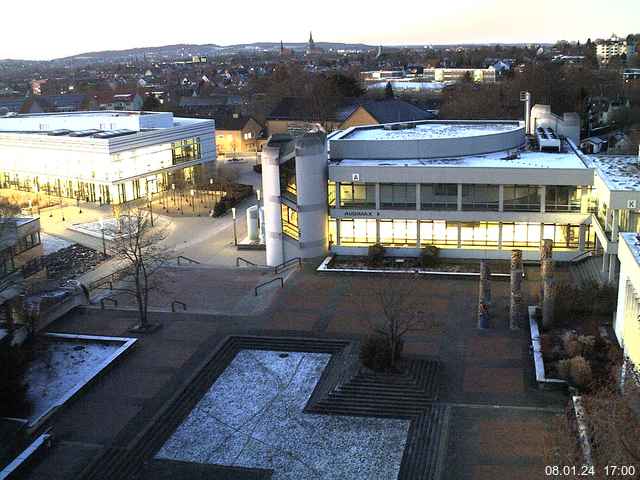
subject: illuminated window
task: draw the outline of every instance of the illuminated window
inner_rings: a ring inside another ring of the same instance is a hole
[[[174,165],[180,163],[195,160],[199,160],[201,157],[200,140],[199,136],[194,138],[186,139],[172,143],[172,159]]]
[[[538,212],[541,208],[540,190],[538,186],[528,185],[504,185],[504,211],[529,211]]]
[[[340,183],[340,208],[375,208],[375,184],[351,183]]]
[[[296,180],[295,159],[291,159],[280,165],[280,181],[281,195],[286,197],[294,201],[297,201],[297,185]]]
[[[470,211],[499,211],[499,185],[469,184],[464,184],[462,187],[462,209]]]
[[[329,218],[328,233],[328,238],[329,244],[332,244],[337,242],[337,220],[333,218]]]
[[[570,211],[575,211],[579,212],[581,208],[581,188],[574,186],[546,186],[545,205],[545,210],[549,212]]]
[[[340,219],[340,245],[369,245],[377,243],[376,221],[375,219]]]
[[[502,223],[502,247],[539,248],[543,233],[548,232],[539,223],[531,223],[518,222],[514,223]]]
[[[457,198],[458,188],[457,184],[421,184],[421,208],[428,210],[457,210]]]
[[[380,204],[381,208],[390,209],[416,209],[416,184],[380,184]]]
[[[282,229],[283,233],[292,238],[298,241],[299,237],[298,214],[297,211],[284,204],[281,204],[282,225]]]
[[[415,220],[393,219],[395,220],[380,220],[380,243],[386,246],[399,247],[415,247],[417,244],[417,221]]]
[[[491,247],[497,247],[499,242],[499,224],[494,222],[478,222],[468,223],[461,223],[460,235],[461,245],[464,246]]]
[[[331,208],[336,206],[336,183],[329,180],[328,185],[328,204]]]
[[[458,246],[458,222],[449,222],[437,220],[430,221],[420,221],[420,236],[421,246],[427,245],[448,246]]]

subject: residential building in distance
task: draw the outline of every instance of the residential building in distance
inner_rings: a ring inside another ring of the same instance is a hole
[[[486,68],[430,68],[414,69],[409,71],[401,70],[387,70],[370,71],[360,72],[361,80],[366,83],[396,80],[406,80],[416,82],[450,82],[450,83],[462,81],[466,78],[477,83],[495,83],[497,79],[496,69],[493,65]]]
[[[10,113],[0,118],[0,185],[3,187],[95,202],[116,204],[143,197],[150,193],[169,189],[173,184],[192,183],[214,164],[216,157],[214,121],[205,119],[175,118],[168,112],[91,111],[63,113],[22,115]]]
[[[217,153],[222,155],[231,156],[257,152],[260,138],[263,130],[263,126],[250,116],[243,116],[237,113],[216,118],[216,145]]]
[[[596,56],[601,63],[607,63],[614,57],[623,57],[628,58],[636,54],[636,44],[635,40],[631,35],[627,39],[616,36],[614,33],[609,39],[603,40],[596,43]]]
[[[279,152],[263,159],[263,189],[272,189],[271,200],[281,209],[265,207],[265,223],[268,227],[267,260],[278,261],[318,254],[321,240],[326,238],[325,251],[340,255],[366,255],[369,245],[382,244],[390,256],[418,256],[422,247],[435,244],[443,257],[473,259],[508,259],[512,248],[523,249],[525,259],[536,260],[542,239],[554,240],[554,258],[564,262],[591,249],[602,255],[601,278],[614,282],[618,271],[616,234],[620,231],[640,231],[637,206],[640,202],[640,186],[632,167],[635,156],[615,169],[610,161],[583,155],[570,138],[555,133],[551,127],[536,123],[527,136],[524,121],[422,121],[350,128],[330,134],[328,141],[328,163],[316,151],[318,146],[306,138],[302,141],[278,138]],[[327,193],[308,185],[308,177],[314,175],[319,178],[326,174],[328,185]],[[302,173],[298,169],[313,170],[313,175]],[[328,206],[320,208],[326,196]]]
[[[395,122],[433,119],[435,115],[403,100],[396,99],[374,100],[351,99],[347,101],[321,122],[310,110],[305,99],[294,97],[285,97],[273,110],[267,119],[267,130],[269,135],[278,134],[290,134],[295,136],[314,129],[317,124],[321,123],[324,129],[328,132],[353,126]]]
[[[41,243],[40,234],[40,221],[38,217],[17,217],[13,218],[4,218],[0,219],[0,280],[14,272],[16,269],[16,257],[22,253],[30,249],[35,247]]]

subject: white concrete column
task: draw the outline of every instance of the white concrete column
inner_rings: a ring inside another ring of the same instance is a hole
[[[340,182],[335,182],[335,201],[336,207],[334,208],[341,208],[340,205]]]
[[[610,254],[605,253],[603,254],[602,271],[605,276],[608,275],[609,266],[610,258],[609,260]]]
[[[281,213],[280,183],[279,174],[280,167],[279,162],[279,147],[265,146],[262,155],[262,180],[264,211],[264,227],[267,265],[274,266],[281,264],[284,260],[284,252]]]
[[[457,209],[458,211],[462,211],[462,191],[463,189],[462,184],[458,184],[457,187]]]
[[[502,212],[504,211],[504,185],[500,184],[502,185],[499,185],[499,211]],[[500,231],[500,235],[502,235],[502,228]]]
[[[498,245],[498,250],[502,250],[502,222],[499,222],[499,226]]]
[[[461,226],[460,222],[457,222],[457,235],[458,241],[457,245],[460,249],[462,245],[461,240]]]
[[[616,279],[617,267],[618,260],[617,259],[617,255],[610,255],[610,259],[608,277],[608,281],[611,285],[615,284]]]
[[[339,238],[340,240],[340,219],[338,218],[336,218],[336,228],[335,232],[336,237],[334,240],[334,244],[336,245],[340,245]]]
[[[611,241],[613,242],[617,242],[618,240],[620,213],[618,209],[612,209],[612,213],[611,236]]]
[[[541,213],[545,213],[546,209],[546,185],[545,187],[544,185],[539,187],[539,193],[541,202],[540,209]]]
[[[421,184],[419,183],[417,184],[416,185],[416,209],[417,211],[421,210]]]
[[[376,219],[376,243],[380,243],[380,220],[378,219]]]
[[[375,206],[376,210],[380,210],[380,185],[381,184],[377,183],[375,185]]]

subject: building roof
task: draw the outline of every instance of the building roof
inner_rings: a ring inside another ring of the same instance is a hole
[[[433,122],[403,125],[392,125],[363,128],[356,128],[345,133],[340,139],[353,140],[375,140],[379,141],[390,140],[412,140],[435,139],[450,139],[479,136],[513,131],[521,128],[518,122],[476,122]],[[395,123],[395,120],[387,123]]]
[[[615,191],[640,191],[640,160],[638,156],[624,155],[589,155],[585,157],[592,168],[595,168],[598,174],[610,190]]]
[[[435,115],[405,101],[397,99],[386,99],[384,100],[373,100],[362,103],[361,106],[376,119],[378,123],[387,123],[413,121],[428,120],[435,118]]]
[[[219,116],[215,116],[216,130],[234,131],[238,131],[243,129],[246,125],[253,117],[249,116],[245,116],[234,114]]]
[[[286,120],[315,121],[319,120],[314,115],[313,110],[308,99],[303,97],[283,97],[271,112],[268,117],[269,120]],[[330,117],[329,120],[341,122],[347,119],[359,105],[358,101],[354,99],[345,99],[342,103]]]

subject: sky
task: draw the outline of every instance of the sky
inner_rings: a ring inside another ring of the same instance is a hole
[[[267,2],[256,0],[231,1],[227,0],[190,0],[186,2],[118,0],[95,2],[84,0],[33,0],[27,4],[12,1],[2,6],[2,18],[11,19],[0,24],[0,58],[27,59],[52,59],[86,52],[156,46],[179,43],[211,43],[223,45],[258,42],[305,42],[311,29],[316,41],[363,43],[374,45],[472,43],[545,43],[561,40],[581,40],[609,37],[613,32],[622,35],[639,32],[640,4],[639,0],[616,0],[614,8],[606,8],[601,1],[589,0],[456,0],[452,2],[428,0],[379,1],[325,0],[315,2],[286,0]]]

